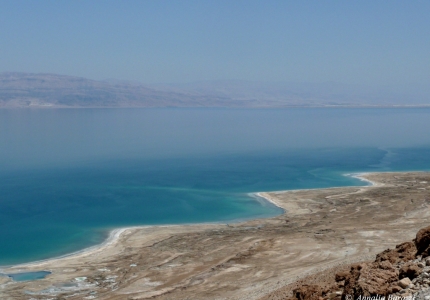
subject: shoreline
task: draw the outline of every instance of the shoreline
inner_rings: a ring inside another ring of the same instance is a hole
[[[16,264],[0,266],[0,273],[3,273],[3,270],[7,269],[32,268],[44,264],[64,259],[71,259],[91,255],[98,252],[119,242],[121,235],[128,231],[152,228],[165,228],[183,226],[195,226],[231,224],[262,219],[270,219],[266,217],[264,218],[238,219],[227,222],[222,221],[218,222],[189,223],[183,224],[146,225],[116,228],[109,230],[108,236],[102,243],[87,247],[77,251],[62,255],[44,259],[28,262]],[[256,197],[261,198],[279,208],[283,211],[280,215],[288,213],[287,209],[273,197],[270,196],[269,193],[277,193],[294,192],[343,188],[355,187],[357,186],[345,186],[341,187],[314,188],[306,189],[301,189],[283,190],[263,192],[252,192],[247,194],[251,197]],[[360,172],[358,173],[348,173],[342,175],[358,179],[364,182],[370,183],[370,185],[358,186],[357,187],[382,186],[383,184],[372,181],[363,177],[370,174],[375,174],[386,173],[384,172]]]
[[[285,211],[283,212],[287,214],[287,210],[274,198],[269,195],[271,193],[281,193],[292,192],[309,191],[322,190],[340,188],[366,187],[379,187],[384,185],[383,183],[379,183],[368,179],[363,176],[372,174],[393,173],[396,172],[361,172],[357,173],[352,173],[342,174],[342,175],[358,179],[363,182],[369,183],[368,185],[358,186],[345,186],[337,187],[317,188],[301,189],[283,190],[263,192],[250,193],[262,198]],[[409,171],[412,172],[421,172],[419,171]],[[398,172],[401,173],[403,172]]]
[[[379,186],[383,186],[383,184],[365,178],[365,176],[373,173],[376,174],[381,173],[385,173],[383,172],[362,172],[358,173],[354,173],[344,174],[344,176],[347,176],[358,179],[361,181],[366,182],[370,184],[369,186],[375,186],[373,187]],[[391,173],[393,172],[388,172]],[[414,172],[416,172],[415,170]]]
[[[0,278],[0,296],[21,299],[27,291],[36,297],[47,297],[68,296],[71,300],[90,299],[97,292],[97,298],[106,300],[155,298],[161,300],[174,299],[245,299],[258,300],[279,299],[270,295],[286,295],[291,292],[290,285],[306,277],[322,271],[345,267],[352,263],[369,259],[378,253],[413,237],[419,229],[427,226],[430,215],[430,172],[374,172],[347,175],[364,177],[369,185],[254,193],[253,197],[260,197],[285,211],[279,216],[245,220],[235,223],[208,223],[125,227],[111,230],[109,237],[101,244],[59,257],[11,266],[5,273],[46,270],[52,273],[43,279],[23,282]]]
[[[118,243],[123,234],[129,231],[131,232],[137,230],[156,228],[173,228],[177,227],[198,225],[200,226],[209,225],[224,224],[222,223],[209,223],[184,224],[177,224],[155,225],[147,225],[126,227],[116,228],[110,230],[107,238],[101,243],[91,246],[66,254],[49,258],[34,261],[11,265],[0,266],[0,274],[6,269],[16,270],[22,268],[32,268],[36,267],[40,265],[52,263],[56,261],[68,259],[74,259],[78,258],[92,255]]]
[[[121,234],[128,230],[141,228],[145,226],[139,226],[135,227],[131,227],[117,228],[110,230],[108,236],[102,243],[98,244],[76,251],[66,254],[62,255],[35,261],[17,264],[11,265],[0,266],[0,273],[5,269],[13,269],[18,268],[33,267],[38,265],[76,256],[83,256],[86,254],[92,254],[98,251],[100,251],[104,248],[109,246],[117,242],[120,238]]]

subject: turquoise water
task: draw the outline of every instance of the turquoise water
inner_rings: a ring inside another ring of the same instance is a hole
[[[46,277],[48,275],[52,273],[48,271],[37,271],[35,272],[24,272],[20,273],[4,274],[4,275],[9,277],[13,279],[15,281],[28,281],[42,279]]]
[[[37,260],[66,254],[102,242],[110,229],[122,226],[206,222],[229,222],[246,219],[272,216],[282,213],[280,209],[268,203],[256,201],[249,192],[356,185],[364,185],[362,181],[342,175],[346,173],[376,171],[429,170],[430,166],[430,133],[422,129],[430,127],[430,110],[325,109],[275,110],[115,110],[4,110],[0,111],[0,266]]]

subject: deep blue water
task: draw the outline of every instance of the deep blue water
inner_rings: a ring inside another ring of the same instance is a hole
[[[279,208],[257,201],[248,195],[250,192],[355,185],[363,185],[359,180],[342,175],[347,173],[371,171],[429,170],[430,164],[430,109],[301,109],[267,110],[149,109],[143,110],[123,109],[65,110],[0,110],[0,266],[42,259],[69,253],[102,242],[109,229],[121,226],[205,222],[230,222],[243,219],[273,216],[281,213]]]

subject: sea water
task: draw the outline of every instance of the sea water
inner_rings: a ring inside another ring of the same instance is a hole
[[[0,110],[0,265],[9,265],[67,254],[102,242],[111,229],[125,226],[211,222],[227,223],[247,219],[268,217],[280,214],[282,210],[273,205],[250,196],[252,192],[357,185],[367,184],[344,174],[359,172],[418,170],[429,170],[430,163],[430,109],[283,109],[279,110],[223,109],[64,109],[40,110]]]
[[[1,275],[6,276],[10,278],[15,281],[29,281],[41,279],[45,278],[48,275],[52,273],[48,271],[36,271],[34,272],[24,272],[16,273],[4,274],[0,274]]]

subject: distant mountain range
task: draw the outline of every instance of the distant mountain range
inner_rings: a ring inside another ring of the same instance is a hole
[[[310,83],[275,83],[240,81],[222,81],[200,82],[185,84],[148,85],[111,79],[103,81],[92,80],[79,77],[51,74],[41,74],[9,72],[0,74],[0,107],[239,107],[292,107],[357,106],[361,107],[372,106],[430,106],[430,97],[426,94],[410,95],[402,93],[396,93],[387,89],[374,90],[357,86],[351,86],[333,83],[314,84]]]
[[[227,106],[231,100],[227,98],[217,97],[208,98],[207,96],[196,93],[179,92],[159,90],[138,84],[108,81],[97,81],[78,77],[50,74],[6,73],[0,73],[0,107],[117,107],[190,107],[213,106]]]

